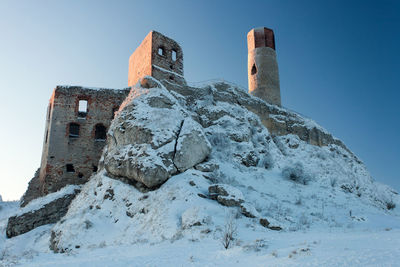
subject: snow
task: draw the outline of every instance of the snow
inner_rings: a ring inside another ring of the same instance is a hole
[[[59,85],[56,87],[61,88],[66,88],[64,89],[73,88],[80,88],[85,90],[102,91],[111,91],[120,92],[124,92],[128,90],[130,90],[130,88],[116,89],[109,88],[97,87],[84,86],[78,85],[80,86],[70,85]]]
[[[84,185],[62,220],[55,224],[39,227],[25,234],[9,239],[5,237],[6,217],[40,208],[58,195],[74,190],[72,186],[33,202],[21,211],[15,204],[0,210],[0,265],[9,266],[16,264],[25,266],[267,266],[396,266],[400,257],[400,197],[394,190],[373,180],[363,163],[350,152],[337,145],[319,146],[310,145],[294,135],[276,136],[272,137],[256,115],[235,104],[213,102],[213,99],[196,99],[191,111],[178,104],[177,93],[171,94],[162,87],[135,91],[124,107],[134,106],[133,119],[121,108],[119,118],[125,119],[126,129],[137,126],[150,128],[156,132],[151,141],[157,147],[162,149],[166,142],[177,134],[179,130],[167,131],[167,125],[182,122],[183,118],[195,115],[193,110],[200,112],[204,132],[212,147],[212,151],[207,161],[219,166],[213,172],[207,172],[191,169],[173,176],[155,191],[141,192],[132,186],[110,177],[105,170],[100,170]],[[207,197],[209,185],[222,184],[230,194],[243,201],[243,206],[257,218],[250,218],[243,216],[239,207],[226,207]],[[134,98],[144,94],[148,99],[162,96],[170,101],[173,112],[160,115],[155,106],[151,108]],[[232,246],[225,250],[221,241],[228,218],[232,218],[237,230]],[[274,226],[281,226],[283,231],[274,231],[264,227],[259,222],[260,218],[265,218]],[[126,156],[131,149],[139,144],[127,144],[118,147],[120,155]],[[63,253],[54,254],[49,248],[51,238]],[[144,157],[136,157],[144,164],[159,164]],[[310,119],[298,119],[302,123],[314,125]],[[149,145],[145,152],[149,155],[156,154]],[[392,203],[396,207],[388,209],[388,203]],[[8,202],[0,202],[1,208]]]
[[[59,191],[52,193],[40,198],[32,200],[29,204],[22,208],[18,210],[18,211],[15,215],[19,216],[25,213],[40,209],[41,208],[47,204],[55,200],[64,196],[64,195],[73,194],[75,190],[77,190],[81,187],[77,185],[68,185],[59,190]]]
[[[183,76],[182,75],[172,71],[166,69],[159,66],[153,64],[152,66],[164,72],[166,72],[183,78],[185,77]]]

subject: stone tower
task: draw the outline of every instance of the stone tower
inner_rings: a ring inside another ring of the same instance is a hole
[[[248,73],[249,93],[264,100],[265,101],[271,104],[281,106],[280,88],[278,66],[276,58],[274,33],[273,30],[264,27],[252,29],[247,35],[248,49]]]
[[[128,86],[134,86],[143,76],[151,76],[164,83],[169,83],[181,85],[185,85],[186,83],[183,74],[183,53],[181,48],[177,42],[155,31],[151,31],[145,38],[140,45],[134,52],[129,59],[129,63]]]

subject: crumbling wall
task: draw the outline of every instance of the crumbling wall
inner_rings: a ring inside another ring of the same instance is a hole
[[[37,190],[37,184],[35,181],[35,186],[30,186],[25,194],[27,198],[23,200],[21,204],[26,205],[30,200],[56,191],[69,184],[82,184],[86,182],[93,173],[97,171],[98,164],[103,148],[105,144],[106,132],[114,116],[114,112],[117,111],[122,102],[128,94],[130,89],[115,90],[109,89],[99,89],[87,88],[76,86],[58,86],[54,91],[50,100],[46,121],[46,125],[39,179],[39,190]],[[86,102],[86,112],[79,110],[80,101]]]
[[[145,76],[151,76],[164,83],[165,82],[182,85],[186,84],[183,74],[183,51],[177,42],[155,31],[151,31],[145,38],[140,45],[131,56],[129,60],[129,66],[128,85],[133,86],[142,78]]]

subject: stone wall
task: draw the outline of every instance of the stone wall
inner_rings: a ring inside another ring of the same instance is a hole
[[[129,66],[128,85],[133,86],[142,78],[145,76],[151,76],[162,82],[166,81],[175,84],[186,84],[183,74],[183,53],[181,48],[177,42],[155,31],[151,31],[145,38],[140,45],[131,56],[129,60]]]
[[[9,218],[6,230],[6,236],[9,238],[23,234],[36,228],[43,225],[54,223],[58,222],[67,212],[70,204],[75,197],[80,191],[80,189],[76,189],[71,192],[61,196],[45,204],[41,208],[24,213],[19,215],[13,216]]]
[[[58,190],[68,184],[81,184],[86,182],[93,173],[97,171],[98,164],[105,142],[105,134],[114,116],[114,112],[118,110],[120,105],[129,93],[129,89],[116,90],[108,89],[94,89],[75,86],[69,87],[58,86],[53,93],[48,108],[41,164],[39,178],[39,190],[37,190],[37,182],[35,181],[28,189],[21,204],[25,205],[31,200],[35,198]],[[87,106],[86,113],[79,110],[80,101],[86,102]]]

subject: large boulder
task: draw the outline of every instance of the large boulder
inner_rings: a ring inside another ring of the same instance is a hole
[[[109,151],[105,159],[105,167],[108,172],[116,177],[120,177],[139,182],[150,188],[156,187],[166,181],[172,175],[178,171],[173,164],[174,142],[171,142],[158,149],[153,149],[150,145],[144,144],[127,145],[122,148],[119,147]]]
[[[108,173],[118,179],[141,183],[148,188],[155,188],[159,186],[176,173],[184,171],[203,161],[211,151],[211,146],[207,139],[201,126],[191,118],[173,95],[160,84],[156,87],[148,89],[140,87],[134,87],[123,104],[121,110],[113,122],[110,128],[107,148],[104,155],[104,166]]]

